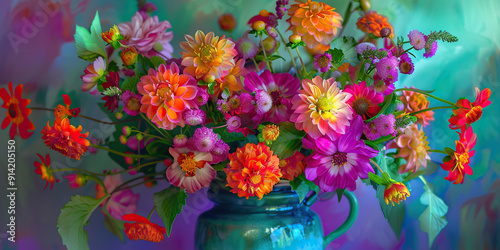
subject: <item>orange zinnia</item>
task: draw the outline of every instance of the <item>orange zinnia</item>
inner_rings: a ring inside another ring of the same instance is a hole
[[[43,134],[42,138],[47,146],[53,150],[60,152],[63,155],[74,159],[79,160],[82,155],[86,152],[90,143],[87,139],[89,132],[82,134],[82,126],[75,128],[72,124],[71,126],[68,118],[63,118],[60,124],[55,123],[53,127],[50,126],[48,122],[41,132]]]
[[[337,13],[332,10],[336,9],[324,3],[308,0],[306,3],[296,0],[297,4],[293,4],[287,12],[290,17],[287,21],[291,26],[287,29],[292,31],[296,35],[300,35],[307,47],[311,49],[317,46],[318,44],[329,45],[333,38],[337,33],[337,29],[342,27],[341,26],[342,17]]]
[[[69,109],[71,104],[71,100],[69,96],[70,95],[64,94],[63,95],[64,104],[67,106],[65,107],[62,105],[57,105],[55,109],[54,107],[55,124],[60,124],[62,119],[69,117],[77,117],[80,111],[80,108]]]
[[[426,95],[419,93],[411,91],[407,91],[403,91],[403,95],[399,97],[403,103],[405,108],[405,112],[410,113],[416,112],[422,110],[429,108],[429,102],[427,99]],[[416,121],[424,127],[429,125],[429,121],[433,121],[435,120],[433,116],[435,112],[431,111],[424,111],[426,112],[421,112],[414,115],[417,119]]]
[[[19,129],[19,134],[22,139],[27,139],[34,133],[29,131],[35,129],[34,125],[28,118],[32,111],[31,109],[27,109],[26,106],[32,101],[29,99],[23,99],[22,96],[23,85],[21,84],[16,87],[14,92],[13,87],[10,81],[8,87],[9,88],[10,96],[5,88],[0,88],[0,98],[4,101],[2,108],[7,109],[6,116],[1,125],[1,130],[5,129],[12,121],[12,125],[9,131],[9,135],[11,139],[14,139],[15,135],[18,134],[18,127]]]
[[[357,25],[358,29],[369,34],[372,34],[377,37],[381,37],[380,34],[381,29],[386,28],[390,28],[391,32],[389,36],[390,39],[394,38],[394,30],[391,24],[388,21],[386,16],[380,15],[374,11],[370,11],[365,13],[363,17],[362,17],[358,20]]]
[[[257,145],[249,143],[242,148],[239,148],[233,153],[229,155],[229,161],[228,168],[223,169],[227,175],[227,186],[232,188],[231,192],[238,194],[239,197],[246,197],[247,199],[251,196],[258,196],[261,200],[264,195],[272,191],[274,185],[279,182],[279,181],[282,176],[279,166],[279,160],[277,156],[273,154],[269,147],[262,143]]]
[[[146,218],[142,216],[135,214],[127,214],[122,216],[122,219],[126,221],[136,221],[133,223],[124,223],[125,233],[130,240],[144,240],[154,242],[161,242],[164,238],[163,234],[167,233],[166,232],[165,228],[151,222]]]

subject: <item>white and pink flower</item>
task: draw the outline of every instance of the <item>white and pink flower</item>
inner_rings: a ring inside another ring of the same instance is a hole
[[[166,174],[169,182],[174,185],[186,190],[189,193],[193,193],[203,188],[208,187],[216,175],[216,170],[208,163],[213,160],[211,152],[192,151],[187,148],[170,148],[169,151],[174,160],[171,166],[167,169]]]

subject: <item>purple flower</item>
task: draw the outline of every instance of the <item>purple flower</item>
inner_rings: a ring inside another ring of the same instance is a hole
[[[396,57],[392,56],[388,56],[383,58],[376,64],[377,74],[379,76],[384,80],[390,80],[388,81],[393,82],[397,81],[398,77],[398,73],[397,69],[398,65],[398,61]]]
[[[406,74],[412,74],[414,70],[414,66],[411,59],[408,55],[409,54],[404,54],[400,56],[399,69],[401,73]]]
[[[363,130],[363,134],[365,135],[367,139],[372,141],[377,139],[380,137],[380,133],[377,130],[375,126],[374,121],[372,121],[367,124],[364,125]]]
[[[412,30],[408,35],[410,44],[417,50],[420,50],[424,48],[426,43],[426,39],[425,35],[417,30]]]
[[[352,120],[349,128],[346,133],[339,136],[335,141],[323,136],[317,139],[312,139],[309,135],[302,139],[303,147],[308,149],[312,149],[313,153],[308,158],[305,170],[305,175],[308,180],[312,181],[320,187],[322,191],[329,192],[345,188],[352,191],[356,188],[356,181],[359,177],[364,178],[368,178],[368,172],[374,172],[372,167],[369,162],[370,158],[377,156],[378,152],[365,144],[361,137],[363,129],[363,121],[361,117],[357,116]]]
[[[210,152],[214,147],[217,141],[219,140],[218,135],[213,132],[213,129],[205,127],[201,127],[201,128],[196,129],[194,134],[192,138],[191,137],[194,147],[196,147],[197,151],[206,152]]]
[[[243,36],[237,40],[236,41],[236,49],[238,53],[241,57],[245,59],[254,57],[257,53],[259,49],[259,48],[256,43],[249,39],[248,36],[248,32],[249,31],[245,32]]]
[[[265,91],[270,96],[272,101],[270,110],[266,112],[258,114],[252,118],[252,119],[256,125],[264,121],[269,121],[276,124],[284,121],[288,121],[292,113],[291,109],[292,105],[290,100],[300,88],[300,83],[299,79],[288,73],[277,73],[273,74],[267,69],[259,76],[254,71],[246,75],[245,82],[245,89],[249,92],[257,92],[257,90]],[[256,94],[256,101],[259,107],[259,101]]]
[[[385,115],[382,114],[377,118],[373,121],[375,128],[378,133],[380,133],[380,136],[386,136],[394,133],[395,131],[395,122],[396,120],[394,115],[393,114]]]
[[[257,90],[255,96],[256,101],[257,105],[257,110],[256,108],[257,114],[262,115],[267,112],[272,108],[273,102],[270,96],[266,91],[262,90]]]
[[[121,95],[121,100],[124,104],[124,110],[128,115],[135,116],[139,114],[141,105],[140,101],[142,97],[140,94],[135,94],[129,90],[125,90]]]
[[[212,151],[211,152],[213,158],[212,162],[209,163],[212,164],[216,164],[220,162],[225,161],[228,157],[230,147],[221,139],[219,139],[216,143]]]
[[[96,137],[91,137],[90,140],[91,143],[94,144],[98,145],[102,143],[102,139],[101,138],[99,139],[94,138]],[[87,151],[91,154],[96,155],[98,151],[97,148],[95,148],[91,146],[89,146]]]
[[[206,104],[209,98],[209,96],[207,90],[200,88],[199,87],[197,95],[195,99],[195,101],[198,106],[202,106]]]
[[[151,3],[147,3],[140,7],[139,12],[143,18],[143,20],[146,20],[148,18],[148,14],[157,10],[157,6],[155,4]]]
[[[358,54],[362,54],[363,52],[364,51],[369,49],[374,50],[376,49],[376,46],[369,42],[365,42],[358,44],[355,48],[355,49]]]
[[[183,116],[186,123],[187,124],[190,126],[195,126],[200,124],[204,124],[206,119],[206,115],[204,111],[200,109],[189,109],[185,111],[184,110]]]
[[[427,45],[425,48],[425,53],[422,55],[426,58],[430,58],[435,55],[437,48],[437,41],[435,41],[431,44],[433,45]]]
[[[287,12],[287,7],[285,7],[289,4],[289,0],[279,0],[277,1],[276,2],[276,8],[275,8],[277,16],[278,19],[282,19],[283,17]]]
[[[322,54],[317,54],[314,58],[314,64],[313,62],[315,69],[316,69],[320,72],[324,73],[328,71],[332,66],[332,62],[331,64],[332,59],[331,55],[329,53],[326,53]]]
[[[233,116],[227,120],[227,126],[228,132],[233,132],[240,128],[241,126],[241,118],[237,116]]]

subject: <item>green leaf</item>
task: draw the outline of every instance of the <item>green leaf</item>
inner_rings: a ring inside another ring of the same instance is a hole
[[[343,37],[336,38],[331,44],[331,48],[335,49],[335,48],[339,49],[343,52],[344,58],[350,65],[354,66],[359,64],[360,60],[358,59],[358,55],[354,47],[358,44],[357,43],[354,37],[347,37],[343,36]]]
[[[135,76],[131,77],[126,78],[124,82],[123,82],[121,87],[122,91],[128,90],[134,92],[136,95],[138,92],[137,85],[140,81],[139,77]]]
[[[107,229],[112,233],[118,237],[124,242],[124,238],[123,233],[125,228],[124,226],[124,222],[116,219],[107,214],[105,216],[104,223]]]
[[[369,181],[370,180],[380,185],[384,185],[385,182],[383,178],[371,172],[368,173],[369,177]]]
[[[336,192],[338,198],[338,202],[340,203],[342,196],[345,190],[345,188],[343,189],[337,189]]]
[[[113,60],[114,61],[110,61],[108,65],[108,71],[117,72],[119,71],[119,69],[116,62]]]
[[[167,154],[168,150],[168,148],[172,146],[172,144],[164,140],[155,140],[147,145],[146,148],[149,154],[163,154],[161,153]]]
[[[302,143],[302,138],[307,134],[303,131],[300,131],[296,129],[294,124],[290,122],[283,122],[279,124],[279,134],[278,138],[274,141],[270,147],[271,150],[277,155],[279,159],[283,159],[287,158],[291,156],[298,150],[300,150]]]
[[[181,189],[172,185],[160,192],[154,194],[154,204],[156,205],[158,214],[164,223],[165,225],[167,236],[170,236],[171,231],[173,223],[176,217],[182,210],[182,209],[186,204],[186,199],[188,196],[183,188]]]
[[[285,61],[287,60],[281,56],[277,55],[273,55],[268,58],[269,61],[273,61],[279,59],[281,59]]]
[[[215,90],[215,87],[216,83],[214,82],[210,83],[208,85],[207,91],[209,95],[213,95]]]
[[[396,100],[397,100],[395,93],[392,93],[392,94],[388,96],[390,96],[390,100],[383,106],[380,113],[383,114],[387,115],[393,113],[396,108],[397,104]]]
[[[215,169],[213,170],[219,171],[223,171],[224,167],[225,169],[229,162],[229,159],[227,159],[224,161],[213,165],[211,166]]]
[[[385,199],[384,201],[385,186],[381,185],[377,187],[377,191],[376,195],[379,200],[379,204],[386,219],[393,230],[398,239],[399,239],[401,231],[402,225],[405,215],[405,203],[406,202],[402,201],[398,204],[391,205],[393,203],[386,204]]]
[[[80,250],[89,249],[88,242],[88,233],[82,228],[87,225],[90,217],[93,212],[108,196],[106,196],[98,200],[93,197],[76,195],[71,197],[71,201],[65,204],[61,211],[57,222],[58,232],[62,239],[63,243],[69,250],[76,249]]]
[[[292,189],[293,190],[296,192],[299,197],[299,201],[302,202],[310,191],[310,188],[308,184],[300,178],[296,177],[296,178],[289,182]]]
[[[344,54],[342,50],[337,48],[333,48],[335,49],[331,49],[327,52],[332,56],[332,64],[333,66],[338,68],[339,66],[343,64],[344,60]]]
[[[155,56],[151,56],[150,59],[150,61],[155,68],[158,69],[158,67],[162,64],[166,65],[166,61],[161,57]]]
[[[400,157],[396,158],[394,158],[393,153],[387,154],[388,157],[386,158],[387,170],[390,175],[395,181],[399,182],[403,182],[404,180],[408,175],[408,173],[400,174],[399,173],[399,166],[400,166],[407,163],[405,159]]]
[[[75,42],[75,46],[77,50],[78,57],[88,61],[94,61],[97,57],[102,56],[107,62],[107,54],[105,48],[105,43],[101,36],[102,31],[101,28],[98,11],[97,11],[93,20],[90,27],[90,32],[85,28],[81,26],[77,25],[74,36]]]
[[[139,77],[143,76],[148,74],[148,71],[149,69],[154,67],[150,60],[148,58],[141,55],[138,55],[137,60],[134,71],[135,75]]]
[[[299,178],[305,183],[309,186],[309,188],[317,193],[319,193],[320,189],[319,186],[314,183],[314,182],[307,180],[307,178],[306,178],[304,173],[298,176],[298,178]]]
[[[445,216],[448,211],[448,207],[443,200],[436,196],[428,186],[424,186],[425,191],[420,198],[420,202],[424,205],[429,205],[426,209],[419,217],[420,225],[420,229],[428,234],[429,244],[429,249],[432,245],[434,240],[441,230],[447,225],[447,221]]]

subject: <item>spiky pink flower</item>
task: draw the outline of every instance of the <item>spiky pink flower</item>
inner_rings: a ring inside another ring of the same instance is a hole
[[[427,45],[425,48],[425,53],[424,51],[423,55],[425,58],[430,58],[435,55],[435,54],[437,50],[437,41],[434,41],[431,45]]]
[[[386,115],[382,114],[372,122],[374,122],[375,129],[379,132],[381,136],[386,136],[391,134],[395,135],[396,131],[395,126],[395,122],[396,120],[394,115],[392,114]]]
[[[205,127],[199,127],[201,128],[196,129],[192,138],[193,140],[194,145],[198,151],[206,152],[210,152],[214,147],[216,143],[219,139],[217,135],[213,131],[213,129]]]
[[[367,139],[372,141],[378,139],[380,136],[380,134],[377,129],[375,125],[374,121],[372,121],[364,125],[363,129],[363,133],[366,137]]]
[[[401,55],[399,59],[400,59],[399,64],[399,69],[401,73],[406,74],[412,74],[414,70],[414,66],[410,57],[406,53],[402,55]]]
[[[417,30],[412,30],[408,35],[410,44],[417,50],[420,50],[424,48],[426,44],[427,39],[426,39],[425,35]]]
[[[272,108],[273,104],[273,100],[272,100],[270,95],[265,91],[261,90],[257,90],[256,93],[255,97],[257,106],[256,107],[257,114],[262,115],[269,111]]]
[[[388,81],[393,82],[397,81],[398,77],[398,61],[396,57],[391,55],[392,56],[388,56],[381,59],[379,61],[376,65],[377,73],[377,75],[381,77],[384,80],[390,80]]]
[[[183,116],[186,123],[187,124],[190,126],[195,126],[200,124],[204,124],[206,119],[206,115],[204,111],[200,109],[189,109],[185,111],[184,110]]]

